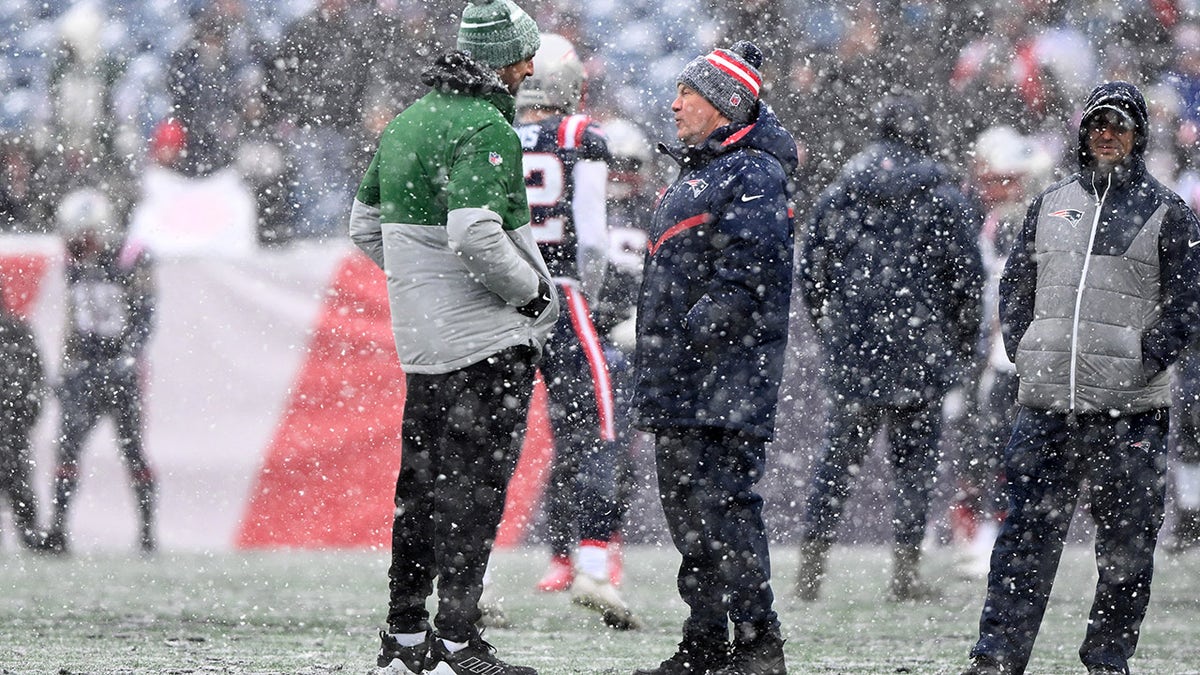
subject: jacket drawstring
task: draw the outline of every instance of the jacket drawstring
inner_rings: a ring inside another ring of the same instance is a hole
[[[1078,346],[1079,328],[1082,300],[1087,276],[1092,256],[1092,250],[1102,214],[1104,202],[1112,182],[1112,171],[1107,173],[1106,187],[1101,194],[1095,184],[1095,174],[1092,175],[1091,183],[1093,194],[1097,196],[1096,212],[1092,223],[1080,278],[1078,283],[1072,325],[1069,374],[1069,391],[1068,424],[1074,425],[1076,412],[1076,382],[1078,358]]]

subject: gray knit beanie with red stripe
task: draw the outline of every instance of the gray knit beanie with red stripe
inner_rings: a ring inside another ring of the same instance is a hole
[[[762,83],[758,69],[763,63],[763,52],[750,41],[739,41],[728,49],[716,49],[691,61],[680,74],[677,81],[695,90],[734,123],[745,124],[754,116]]]

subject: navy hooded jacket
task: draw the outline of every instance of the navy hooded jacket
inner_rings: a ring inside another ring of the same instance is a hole
[[[838,399],[906,408],[938,398],[955,382],[972,358],[979,330],[982,269],[976,238],[982,218],[974,200],[968,198],[948,169],[927,155],[925,129],[893,124],[887,114],[881,116],[880,138],[849,161],[840,177],[823,192],[810,217],[803,249],[802,287],[814,331],[828,359],[821,376]]]
[[[1200,317],[1200,235],[1200,223],[1184,201],[1147,172],[1143,158],[1147,142],[1148,118],[1145,100],[1135,86],[1124,82],[1110,82],[1095,88],[1086,103],[1079,130],[1078,151],[1080,171],[1046,189],[1032,201],[1000,282],[1000,310],[1006,350],[1015,361],[1019,345],[1033,321],[1040,305],[1034,302],[1039,292],[1039,264],[1036,256],[1039,220],[1042,216],[1043,204],[1049,197],[1076,186],[1091,197],[1090,210],[1099,205],[1089,255],[1124,257],[1135,238],[1160,209],[1164,209],[1158,240],[1159,318],[1140,335],[1143,375],[1148,382],[1172,364],[1195,336]],[[1104,107],[1120,108],[1134,121],[1134,145],[1125,162],[1110,173],[1112,179],[1095,171],[1095,162],[1087,146],[1087,119]],[[1078,220],[1085,214],[1064,208],[1048,216]],[[1109,302],[1122,302],[1118,297]]]
[[[716,130],[704,143],[675,152],[659,146],[681,164],[681,174],[660,199],[651,223],[637,316],[636,383],[633,401],[635,426],[650,431],[692,427],[712,427],[738,431],[761,439],[772,439],[777,398],[787,339],[793,253],[794,229],[788,177],[797,166],[796,143],[769,108],[763,104],[756,119],[747,125],[729,125]]]

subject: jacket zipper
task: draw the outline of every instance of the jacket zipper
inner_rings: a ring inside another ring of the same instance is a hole
[[[1093,192],[1097,197],[1096,211],[1090,231],[1081,274],[1077,288],[1072,327],[1069,376],[1069,414],[1074,414],[1076,407],[1076,381],[1078,354],[1078,338],[1082,300],[1086,278],[1089,270],[1093,246],[1102,212],[1104,202],[1110,187],[1112,176],[1109,172],[1104,192],[1100,194],[1093,181]]]

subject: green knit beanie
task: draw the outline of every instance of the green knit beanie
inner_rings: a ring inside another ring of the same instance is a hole
[[[539,30],[534,20],[511,0],[471,0],[463,12],[457,39],[457,48],[483,64],[496,69],[531,58],[540,46]]]

